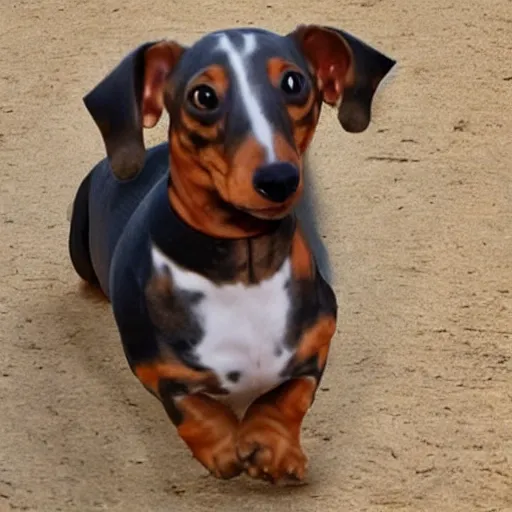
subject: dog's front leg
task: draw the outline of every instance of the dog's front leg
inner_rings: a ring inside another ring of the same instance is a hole
[[[212,377],[209,373],[189,369],[177,363],[157,363],[137,366],[135,372],[145,387],[160,399],[169,417],[176,427],[181,438],[187,445],[196,459],[217,478],[228,479],[241,474],[242,467],[237,455],[236,446],[236,439],[239,422],[237,417],[228,407],[207,395],[194,391],[208,386]]]
[[[237,443],[238,454],[247,472],[250,476],[276,482],[285,477],[301,480],[306,476],[307,458],[302,449],[300,441],[300,434],[302,422],[312,403],[325,366],[330,343],[336,328],[335,317],[325,316],[303,334],[291,368],[292,379],[257,399],[249,408],[242,421],[239,431]]]

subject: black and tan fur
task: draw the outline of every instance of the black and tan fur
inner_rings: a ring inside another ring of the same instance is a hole
[[[305,156],[324,104],[337,107],[341,126],[348,132],[363,132],[370,122],[372,99],[379,85],[395,62],[347,33],[329,27],[306,25],[283,37],[257,28],[213,32],[188,48],[172,40],[146,43],[129,55],[83,99],[102,134],[107,155],[83,180],[74,202],[69,243],[72,262],[80,277],[99,287],[110,301],[129,366],[145,387],[158,398],[196,459],[217,477],[230,478],[243,472],[275,482],[285,477],[305,478],[307,460],[300,443],[301,422],[312,404],[327,361],[330,343],[336,330],[337,301],[329,282],[329,261],[316,229],[312,192],[305,175]],[[169,115],[169,141],[146,151],[142,129],[155,126],[165,109]],[[268,386],[237,415],[229,404],[239,390],[252,391],[248,375]],[[214,302],[225,294],[238,297],[247,307],[238,318],[226,304]],[[258,325],[277,339],[275,347],[258,338]],[[232,346],[233,369],[230,358],[219,360],[218,356]],[[228,323],[218,323],[220,315],[226,315]],[[260,317],[269,312],[269,326]],[[253,359],[244,350],[261,355]]]

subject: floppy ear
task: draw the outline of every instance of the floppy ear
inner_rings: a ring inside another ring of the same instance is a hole
[[[83,98],[84,104],[96,123],[103,138],[108,158],[114,173],[119,179],[128,179],[134,176],[142,167],[145,157],[145,149],[143,137],[143,129],[155,126],[162,114],[164,103],[164,91],[167,79],[185,49],[174,41],[162,41],[143,44],[127,56],[93,89]]]
[[[302,52],[308,61],[313,67],[317,80],[317,85],[323,96],[323,101],[331,105],[339,105],[338,114],[339,122],[346,131],[353,133],[363,132],[368,126],[371,120],[371,110],[373,98],[377,88],[382,80],[389,72],[396,62],[348,33],[334,28],[314,25],[302,25],[290,34],[297,42]]]

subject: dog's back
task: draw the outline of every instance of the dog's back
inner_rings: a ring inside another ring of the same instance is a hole
[[[69,240],[69,248],[72,262],[79,275],[90,284],[99,285],[105,295],[109,298],[109,276],[112,257],[119,239],[128,225],[133,214],[156,182],[169,172],[168,143],[162,143],[148,150],[143,168],[130,180],[122,181],[117,179],[113,173],[108,158],[99,161],[83,180],[73,202]]]

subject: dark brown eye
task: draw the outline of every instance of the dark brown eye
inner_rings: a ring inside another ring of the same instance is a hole
[[[304,90],[306,85],[306,80],[304,76],[300,73],[296,71],[287,71],[282,77],[280,86],[284,93],[290,96],[297,96],[301,94]]]
[[[191,89],[188,95],[188,99],[191,104],[197,109],[203,111],[212,111],[216,109],[219,104],[219,100],[215,91],[210,85],[201,84]]]

